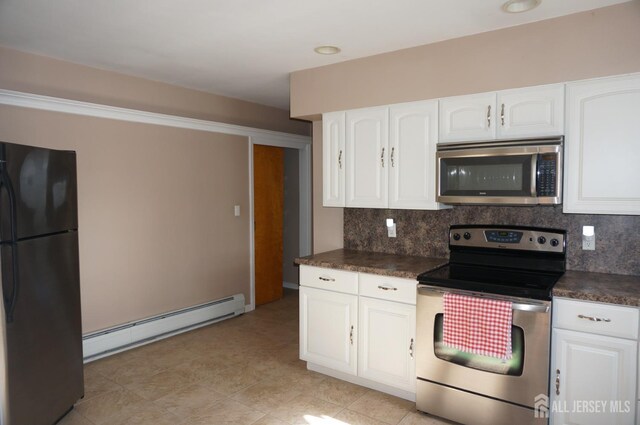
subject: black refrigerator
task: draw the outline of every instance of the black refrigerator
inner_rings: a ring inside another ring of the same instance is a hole
[[[74,403],[84,395],[79,275],[76,158],[75,152],[53,150],[0,142],[0,220],[1,274],[3,299],[0,325],[0,382],[1,409],[0,425],[52,425],[72,408]]]

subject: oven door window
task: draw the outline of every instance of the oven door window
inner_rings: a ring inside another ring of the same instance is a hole
[[[438,313],[435,318],[434,331],[434,354],[439,359],[470,368],[503,375],[519,376],[522,375],[524,364],[524,333],[522,328],[516,326],[512,326],[512,358],[505,361],[497,358],[464,352],[453,348],[444,346],[442,342],[443,336],[443,313]]]
[[[440,158],[440,196],[496,196],[530,197],[532,193],[531,184],[532,170],[531,155],[515,155],[511,156],[462,157],[454,158]]]

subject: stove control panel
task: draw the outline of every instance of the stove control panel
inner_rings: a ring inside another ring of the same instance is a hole
[[[456,225],[450,227],[449,240],[451,246],[459,246],[485,248],[522,250],[564,253],[566,245],[566,231],[553,229],[526,227],[484,226],[468,226]]]

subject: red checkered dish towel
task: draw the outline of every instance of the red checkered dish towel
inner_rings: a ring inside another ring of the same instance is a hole
[[[512,325],[512,302],[493,300],[448,293],[444,293],[443,344],[466,352],[499,358],[505,360],[510,359],[512,355],[511,329]]]

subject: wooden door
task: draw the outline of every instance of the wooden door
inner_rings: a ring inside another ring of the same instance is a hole
[[[256,306],[282,299],[283,289],[283,216],[284,190],[284,152],[283,148],[268,146],[254,145],[253,155],[254,181],[254,214],[255,236],[255,296]]]

